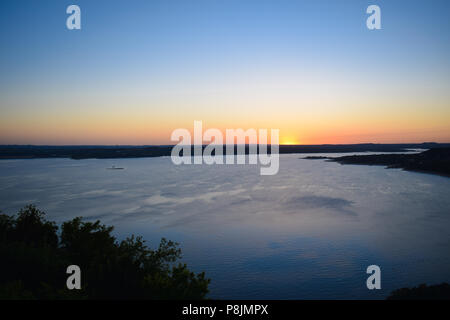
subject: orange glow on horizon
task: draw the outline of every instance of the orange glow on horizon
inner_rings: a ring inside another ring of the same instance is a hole
[[[299,145],[301,144],[299,140],[299,139],[289,136],[285,136],[287,137],[280,137],[280,145]]]

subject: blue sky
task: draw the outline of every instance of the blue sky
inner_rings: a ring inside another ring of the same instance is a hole
[[[174,68],[197,72],[210,66],[223,67],[265,62],[270,65],[289,61],[293,63],[312,61],[327,65],[367,65],[369,59],[373,65],[383,64],[394,68],[399,67],[399,62],[407,63],[416,59],[420,68],[423,58],[445,62],[450,44],[450,3],[446,1],[334,1],[268,0],[146,1],[81,1],[30,1],[16,0],[1,2],[2,49],[1,53],[2,69],[29,72],[29,67],[38,67],[36,63],[58,67],[68,61],[65,70],[75,74],[92,66],[107,69],[113,67],[124,69],[149,67],[159,71],[168,71]],[[369,4],[378,4],[382,10],[382,31],[369,33],[365,25],[366,15],[365,10]],[[66,6],[76,4],[82,8],[82,31],[70,31],[65,28]],[[402,61],[394,60],[393,53],[402,56]]]
[[[436,112],[441,112],[448,100],[450,65],[448,57],[450,52],[450,1],[365,1],[237,0],[91,1],[47,1],[1,1],[0,19],[1,41],[0,62],[0,109],[12,121],[22,122],[26,114],[59,112],[63,121],[63,114],[73,115],[76,104],[64,104],[69,99],[77,99],[80,105],[98,108],[100,115],[112,101],[129,101],[131,111],[135,105],[138,116],[143,105],[156,112],[167,126],[176,128],[179,123],[168,124],[168,118],[192,114],[192,120],[206,113],[205,118],[218,127],[232,124],[214,123],[214,117],[235,117],[239,109],[248,108],[247,117],[262,112],[268,117],[269,112],[257,96],[259,92],[295,87],[299,76],[326,82],[322,89],[330,93],[332,100],[346,102],[340,95],[341,88],[327,88],[326,81],[349,84],[347,95],[351,101],[352,90],[360,92],[359,105],[364,105],[364,96],[380,95],[400,101],[410,90],[414,101],[414,94],[421,90],[427,91],[419,98],[429,101],[436,98]],[[71,4],[80,5],[82,13],[82,29],[75,31],[66,30],[66,7]],[[371,31],[366,28],[366,7],[371,4],[379,5],[382,13],[382,30]],[[231,97],[233,101],[224,109],[239,105],[233,114],[225,115],[204,109],[218,100],[223,101]],[[282,91],[264,100],[282,100],[291,93]],[[295,100],[302,105],[311,100],[291,96],[288,104]],[[174,106],[171,114],[158,114],[168,105]],[[296,106],[286,107],[285,113],[295,113]],[[8,130],[8,141],[15,142],[14,134]],[[446,123],[439,123],[437,130],[442,130]],[[385,101],[380,101],[384,109],[389,109]],[[420,111],[415,114],[416,118],[424,117]],[[434,130],[423,125],[419,130]],[[274,125],[284,124],[281,117]],[[398,86],[398,93],[389,91]],[[331,107],[324,107],[324,112],[329,112]],[[157,142],[163,137],[150,138]],[[409,104],[405,99],[399,105]],[[310,123],[317,123],[313,116]],[[307,112],[296,116],[304,117]]]

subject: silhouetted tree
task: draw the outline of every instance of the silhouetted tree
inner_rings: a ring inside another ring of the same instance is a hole
[[[205,278],[205,273],[195,274],[188,270],[186,265],[174,263],[182,256],[178,244],[163,238],[157,249],[153,250],[147,247],[142,237],[131,236],[120,242],[112,235],[113,227],[103,225],[99,222],[84,222],[81,216],[63,223],[59,237],[56,223],[45,220],[45,213],[30,205],[19,211],[17,216],[0,215],[0,299],[204,299],[207,293],[210,280]],[[66,285],[66,267],[73,264],[78,265],[82,272],[82,290],[67,290]]]

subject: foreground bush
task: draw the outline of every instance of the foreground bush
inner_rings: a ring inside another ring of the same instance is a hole
[[[209,281],[203,273],[195,274],[189,271],[184,264],[174,264],[182,255],[177,243],[163,239],[156,250],[149,249],[142,238],[133,236],[119,242],[111,234],[114,228],[103,225],[99,222],[85,222],[79,217],[62,224],[61,233],[55,223],[46,220],[43,212],[30,205],[21,210],[16,217],[0,214],[0,299],[203,299],[207,294]],[[81,268],[82,290],[67,290],[66,285],[67,275],[66,268],[70,265],[77,265]]]

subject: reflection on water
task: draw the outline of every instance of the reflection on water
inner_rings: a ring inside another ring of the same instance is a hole
[[[181,242],[185,262],[195,271],[205,271],[212,280],[210,298],[290,299],[311,298],[383,298],[393,289],[425,282],[432,284],[450,280],[450,196],[450,178],[371,166],[344,166],[332,162],[298,159],[305,155],[281,155],[279,173],[274,176],[260,176],[258,166],[238,165],[207,165],[174,166],[168,157],[140,159],[89,160],[49,159],[0,161],[0,210],[11,214],[31,202],[45,211],[51,219],[61,222],[80,215],[116,226],[116,234],[120,237],[133,233],[143,235],[150,243],[156,244],[162,236]],[[380,265],[382,273],[382,291],[369,291],[366,287],[366,267],[372,264]],[[125,170],[106,170],[114,165]]]

